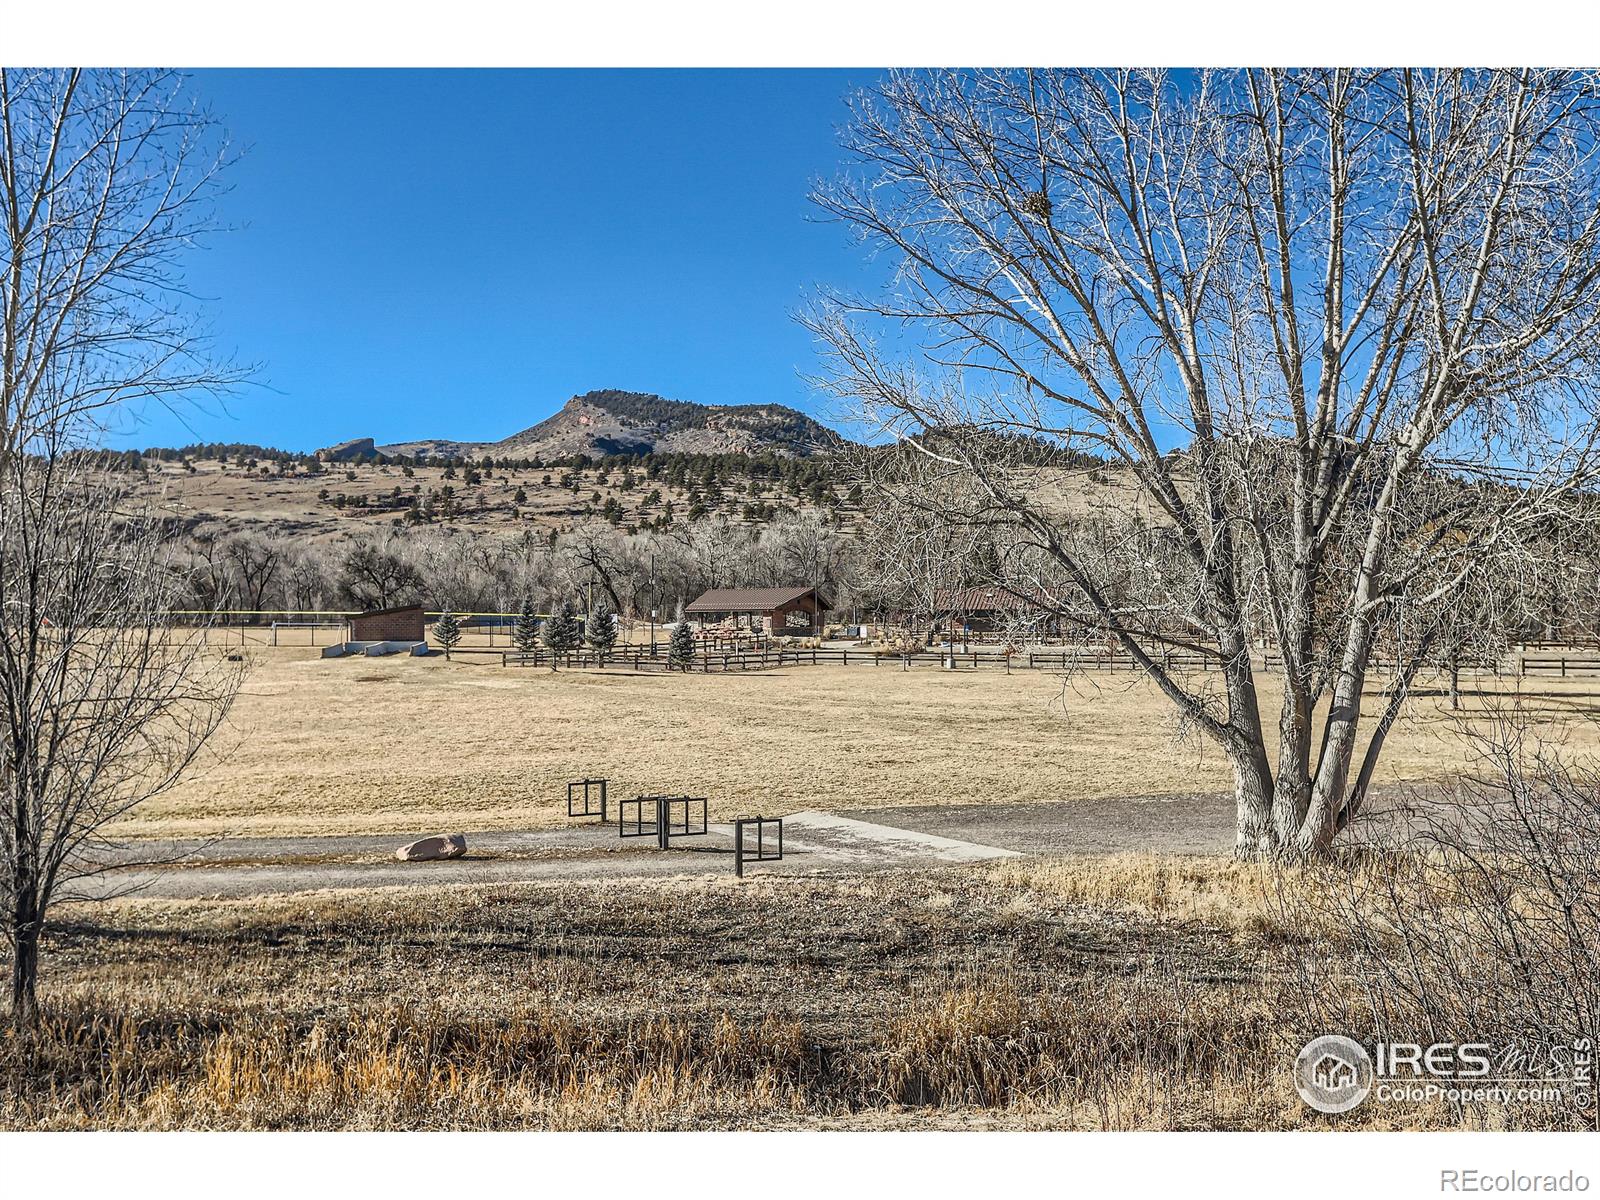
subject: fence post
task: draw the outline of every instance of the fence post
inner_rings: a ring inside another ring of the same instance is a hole
[[[670,849],[670,836],[668,824],[668,803],[665,797],[657,797],[656,802],[656,812],[658,843],[658,848],[663,850]]]
[[[744,874],[743,848],[744,826],[744,819],[736,819],[734,823],[734,863],[736,877],[743,878]]]

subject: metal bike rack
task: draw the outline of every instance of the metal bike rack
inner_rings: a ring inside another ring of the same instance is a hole
[[[708,832],[707,797],[647,795],[620,801],[617,807],[619,837],[655,836],[660,849],[669,849],[671,837],[704,835]],[[633,809],[631,822],[628,813],[629,807]],[[681,820],[678,814],[681,805]]]
[[[568,817],[598,817],[602,823],[607,822],[607,793],[608,781],[604,779],[585,779],[567,784],[567,813]]]
[[[734,823],[734,841],[735,873],[737,877],[743,877],[746,862],[777,861],[783,859],[783,818],[737,818]],[[753,826],[756,834],[756,843],[753,850],[746,846],[746,828]],[[768,837],[768,829],[775,829],[775,845]]]

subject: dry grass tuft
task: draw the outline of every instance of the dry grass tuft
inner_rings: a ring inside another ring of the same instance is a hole
[[[1284,925],[1282,898],[1284,889],[1301,887],[1304,877],[1300,869],[1275,867],[1225,858],[1127,853],[1096,857],[1038,857],[1002,860],[983,868],[997,883],[1022,888],[1065,902],[1177,922],[1193,921],[1251,936],[1284,937],[1293,932]]]
[[[1072,1113],[1075,1122],[1105,1128],[1214,1128],[1259,1121],[1280,1090],[1266,1068],[1278,1059],[1274,1023],[1260,996],[1244,988],[1207,986],[1171,974],[1151,974],[1093,979],[1065,992],[1042,994],[1006,982],[969,980],[905,1008],[889,1021],[881,1056],[884,1096],[898,1104],[967,1108],[996,1108],[1020,1114]]]

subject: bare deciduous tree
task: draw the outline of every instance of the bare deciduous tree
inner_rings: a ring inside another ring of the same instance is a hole
[[[391,540],[377,541],[363,537],[357,540],[344,559],[340,587],[346,601],[364,609],[383,609],[414,601],[425,584],[420,571],[397,551]]]
[[[815,193],[819,205],[899,261],[883,297],[833,299],[808,318],[830,356],[832,386],[882,429],[973,480],[1023,545],[1072,584],[1090,614],[1233,764],[1240,855],[1322,853],[1359,812],[1384,738],[1456,597],[1486,557],[1528,555],[1595,475],[1595,385],[1600,339],[1600,199],[1595,78],[1556,71],[900,72],[857,102],[844,140],[855,167]],[[1051,455],[1097,453],[1132,481],[1158,519],[1123,518],[1123,554],[1092,553],[1046,502]],[[1223,664],[1216,694],[1161,666],[1149,643],[1176,630],[1207,644]],[[1282,658],[1284,691],[1273,754],[1250,649],[1263,636]],[[1362,695],[1382,636],[1402,634],[1376,720],[1363,720]],[[892,323],[928,334],[917,361],[884,350],[876,332]],[[996,452],[1000,434],[1033,444],[1030,457]],[[1107,589],[1133,583],[1132,604],[1119,604]]]
[[[240,533],[228,539],[222,551],[238,586],[239,599],[249,611],[260,614],[265,608],[268,594],[284,565],[288,547],[279,539],[248,533]]]
[[[858,474],[879,501],[871,508],[863,538],[858,568],[871,581],[889,643],[909,670],[911,659],[930,638],[943,596],[971,580],[982,535],[981,496],[965,473],[949,470],[944,463],[918,455],[885,455],[868,452],[858,456]]]
[[[169,622],[177,577],[164,560],[161,524],[130,506],[94,456],[78,452],[94,440],[101,417],[127,404],[170,403],[223,388],[238,374],[210,358],[185,303],[179,259],[213,224],[210,205],[221,161],[210,121],[185,100],[179,79],[163,72],[0,70],[0,894],[11,961],[13,1019],[25,1025],[35,1019],[39,942],[51,903],[72,895],[72,881],[93,870],[105,826],[176,780],[226,713],[242,671]]]
[[[33,439],[34,453],[10,456],[0,467],[0,601],[4,606],[0,685],[5,751],[0,774],[6,809],[0,821],[0,893],[11,956],[10,996],[15,1020],[25,1025],[35,1018],[40,939],[51,904],[78,898],[74,883],[99,871],[108,846],[104,827],[176,783],[228,712],[245,667],[204,646],[202,629],[175,626],[169,615],[183,595],[181,577],[170,569],[160,524],[99,473]]]

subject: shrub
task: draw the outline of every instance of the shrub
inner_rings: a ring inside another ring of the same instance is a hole
[[[1296,975],[1294,994],[1312,1024],[1363,1039],[1433,1043],[1486,1042],[1504,1075],[1537,1075],[1548,1066],[1571,1068],[1574,1049],[1600,1040],[1600,765],[1573,761],[1542,745],[1530,745],[1522,727],[1503,719],[1485,731],[1467,734],[1481,767],[1472,776],[1439,795],[1418,796],[1401,832],[1397,821],[1369,834],[1354,863],[1329,864],[1321,887],[1297,889],[1288,906],[1291,915],[1321,933],[1326,954],[1305,956]]]

